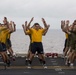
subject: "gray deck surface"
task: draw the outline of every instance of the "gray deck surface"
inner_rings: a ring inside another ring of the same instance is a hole
[[[3,65],[0,65],[0,75],[76,75],[76,62],[75,60],[74,67],[75,68],[70,68],[69,66],[65,66],[65,60],[64,59],[60,57],[56,58],[52,58],[46,57],[46,61],[47,69],[44,69],[42,65],[40,63],[37,57],[34,58],[31,66],[33,68],[29,69],[28,70],[27,65],[25,61],[25,57],[18,57],[17,56],[16,61],[12,61],[11,59],[11,66],[10,67],[6,67],[6,70],[5,70]]]

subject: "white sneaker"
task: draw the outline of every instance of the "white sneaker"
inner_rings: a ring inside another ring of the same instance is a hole
[[[65,65],[70,66],[70,61],[67,61],[66,59]]]
[[[65,65],[68,65],[68,61],[66,59]]]
[[[46,64],[43,65],[44,69],[48,69],[47,68]]]
[[[70,66],[73,70],[74,66],[73,65],[75,64],[71,63]]]
[[[31,65],[29,63],[27,68],[30,69],[31,69]]]
[[[29,66],[26,68],[31,69],[31,67]]]

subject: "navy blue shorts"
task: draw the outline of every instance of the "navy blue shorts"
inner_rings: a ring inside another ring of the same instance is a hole
[[[7,39],[6,43],[6,47],[9,48],[13,45],[11,45],[11,40],[9,39]]]
[[[0,44],[0,52],[4,51],[3,50],[3,47],[1,43]]]
[[[32,43],[30,43],[29,48],[30,52],[31,51],[31,47]]]
[[[3,52],[7,50],[6,47],[6,45],[4,43],[0,43],[0,52]]]
[[[44,54],[42,42],[33,42],[31,45],[31,51],[34,55],[37,51],[38,53],[39,54]]]

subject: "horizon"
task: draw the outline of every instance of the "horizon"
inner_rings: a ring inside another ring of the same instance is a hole
[[[61,20],[70,20],[70,23],[71,25],[76,18],[76,0],[39,0],[41,1],[37,0],[1,0],[0,3],[0,22],[4,21],[3,20],[3,16],[4,17],[6,16],[10,22],[11,20],[14,21],[16,24],[18,29],[19,29],[23,28],[20,26],[26,22],[24,21],[28,21],[28,23],[33,16],[34,18],[34,22],[33,20],[32,24],[36,22],[40,23],[41,26],[43,26],[41,19],[42,18],[44,18],[45,19],[47,24],[50,24],[50,29],[61,29],[60,22],[61,24]]]

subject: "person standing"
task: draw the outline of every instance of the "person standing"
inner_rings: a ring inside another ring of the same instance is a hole
[[[39,23],[34,23],[34,28],[32,28],[28,27],[28,31],[27,29],[26,33],[30,33],[31,35],[32,40],[31,51],[32,53],[29,58],[29,65],[31,65],[32,61],[33,58],[36,52],[39,54],[44,55],[44,52],[42,42],[42,36],[44,32],[48,29],[48,27],[44,28],[40,28],[40,27]],[[45,59],[43,57],[43,65],[47,65],[45,63]],[[43,21],[43,20],[42,19],[42,21]],[[45,67],[46,69],[46,66]]]

